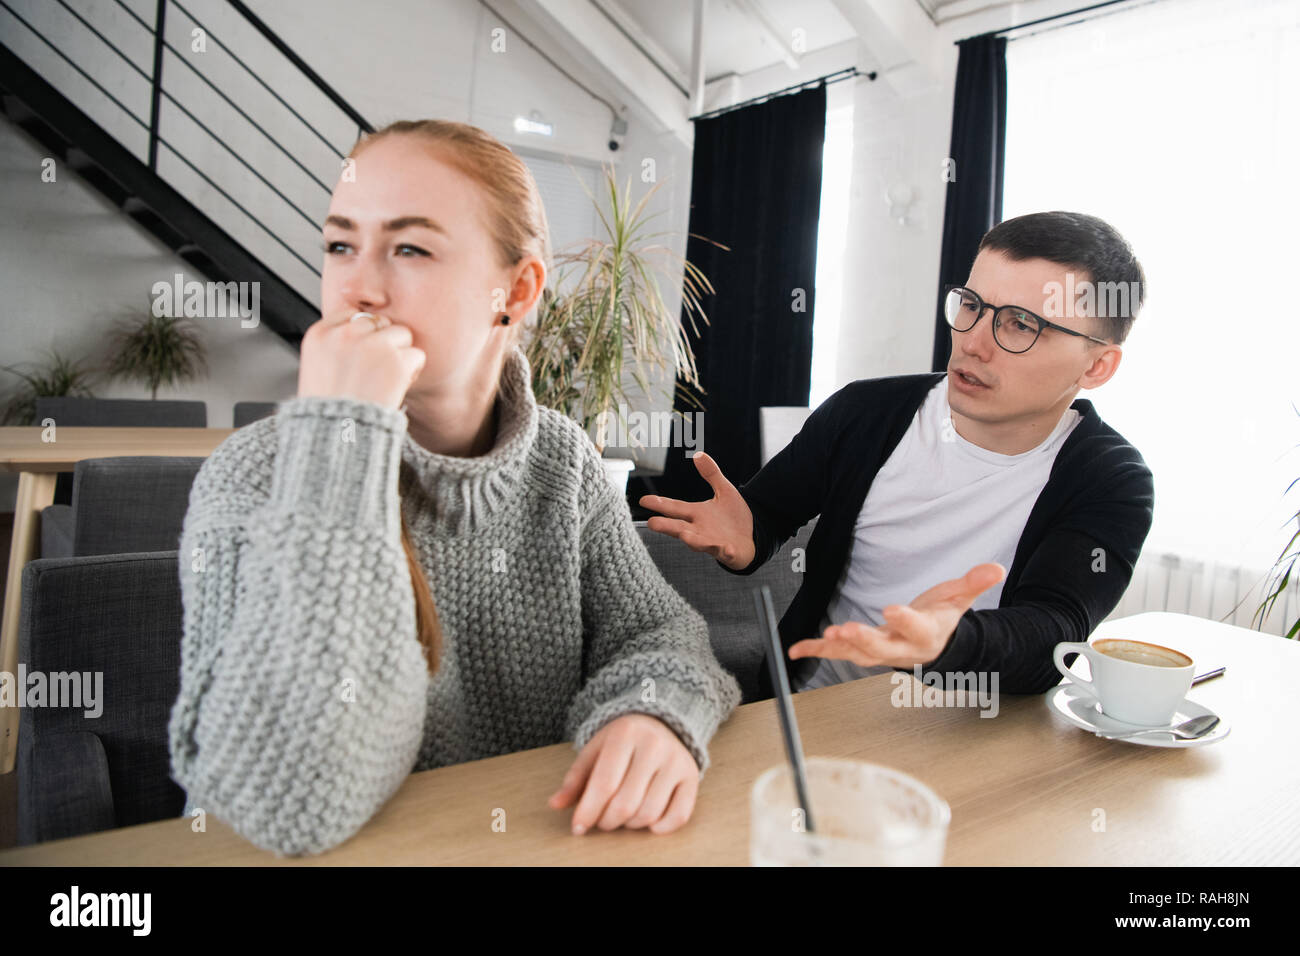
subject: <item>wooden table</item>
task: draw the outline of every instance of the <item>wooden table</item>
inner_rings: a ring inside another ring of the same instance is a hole
[[[945,863],[957,865],[1075,865],[1300,864],[1299,763],[1283,722],[1300,675],[1300,646],[1279,637],[1183,615],[1154,612],[1104,623],[1093,637],[1126,636],[1171,644],[1193,655],[1199,674],[1211,664],[1227,664],[1227,675],[1194,687],[1191,696],[1232,723],[1224,741],[1194,749],[1162,749],[1100,739],[1048,712],[1044,696],[1002,697],[997,717],[981,718],[977,709],[891,707],[892,675],[881,675],[797,695],[796,709],[807,754],[866,759],[914,774],[946,799],[953,810]],[[593,832],[578,838],[568,834],[569,812],[551,811],[545,804],[575,755],[567,743],[414,774],[356,837],[324,855],[289,861],[258,849],[209,815],[206,832],[194,833],[185,817],[4,852],[0,865],[132,865],[535,864],[743,865],[748,862],[749,789],[761,771],[784,760],[775,704],[765,701],[744,706],[718,731],[692,820],[676,833],[659,837],[644,831]],[[492,830],[497,809],[506,811],[505,833]],[[1097,809],[1105,812],[1105,831],[1096,831]]]
[[[49,441],[46,430],[39,426],[0,427],[0,471],[18,472],[19,478],[0,633],[0,670],[16,674],[22,573],[27,563],[39,555],[41,510],[53,503],[57,473],[71,471],[81,459],[124,456],[160,456],[207,457],[235,429],[178,427],[58,427]],[[0,773],[11,773],[15,761],[20,709],[0,707]]]

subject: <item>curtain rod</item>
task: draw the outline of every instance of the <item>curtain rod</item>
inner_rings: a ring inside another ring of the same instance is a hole
[[[854,67],[849,67],[768,93],[728,106],[689,117],[691,121],[713,118],[723,114],[768,100],[813,84],[825,85],[858,76],[865,76],[873,82],[877,77],[877,71],[863,72]]]
[[[970,40],[1001,36],[1022,29],[1078,15],[1114,5],[1120,3],[1130,2],[1130,0],[1103,0],[1105,1],[1020,24],[971,36],[954,42],[961,43]]]

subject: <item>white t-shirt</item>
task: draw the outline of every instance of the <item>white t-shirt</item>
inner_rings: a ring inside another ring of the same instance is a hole
[[[1054,430],[1039,446],[1018,455],[1004,455],[980,447],[961,437],[952,424],[946,376],[928,393],[902,439],[873,480],[856,523],[851,554],[820,627],[852,621],[882,627],[884,606],[909,603],[938,583],[960,577],[979,563],[998,562],[1009,571],[1029,514],[1048,479],[1057,452],[1083,416],[1068,408]],[[890,666],[861,667],[846,661],[824,659],[804,689],[811,689],[892,670]],[[997,608],[1005,579],[975,599],[972,609]]]

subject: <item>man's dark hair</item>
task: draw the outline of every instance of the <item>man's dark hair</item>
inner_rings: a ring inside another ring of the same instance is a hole
[[[1091,280],[1094,286],[1095,334],[1116,344],[1124,343],[1145,296],[1145,278],[1141,265],[1126,240],[1111,226],[1097,217],[1073,212],[1053,211],[1019,216],[996,225],[981,240],[979,248],[1001,253],[1016,261],[1041,258],[1087,274],[1074,277],[1076,284]]]

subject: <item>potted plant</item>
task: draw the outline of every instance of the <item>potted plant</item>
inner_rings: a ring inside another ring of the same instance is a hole
[[[207,372],[202,339],[192,325],[178,318],[164,315],[159,316],[150,311],[144,318],[131,320],[115,332],[114,353],[107,367],[108,376],[127,379],[147,386],[155,400],[160,385],[174,385],[197,377],[200,371]]]
[[[28,374],[9,366],[3,368],[24,379],[25,384],[9,398],[4,408],[2,420],[3,424],[30,425],[35,421],[36,398],[64,396],[94,397],[87,383],[93,376],[93,372],[51,350],[51,360],[46,366]]]
[[[543,293],[536,322],[525,349],[532,371],[533,389],[538,402],[566,414],[588,431],[603,457],[611,415],[622,417],[628,402],[626,387],[628,375],[642,393],[650,393],[650,371],[673,376],[677,392],[695,407],[703,408],[695,393],[703,393],[684,324],[665,306],[660,281],[676,282],[681,275],[683,303],[693,331],[698,332],[695,316],[708,323],[699,300],[714,290],[706,277],[691,263],[668,248],[666,233],[647,233],[647,203],[661,183],[633,202],[630,177],[621,195],[612,166],[604,166],[604,192],[607,210],[592,196],[604,233],[554,257],[554,280]],[[630,459],[604,458],[610,480],[624,491],[633,463]]]

